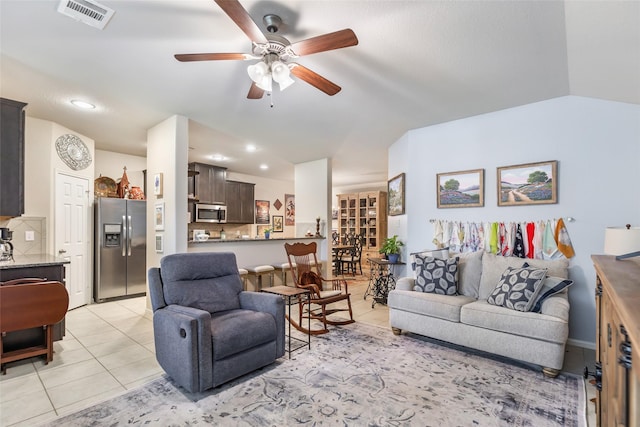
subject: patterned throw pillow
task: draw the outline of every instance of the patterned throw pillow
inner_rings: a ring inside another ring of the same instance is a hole
[[[551,296],[561,292],[568,287],[573,284],[572,280],[551,276],[547,276],[544,280],[540,291],[532,310],[532,312],[540,312],[542,304],[544,300]]]
[[[415,254],[415,273],[416,277],[415,281],[414,290],[415,291],[445,295],[457,295],[458,266],[458,258],[439,259],[429,256],[424,256],[420,254]]]
[[[413,274],[414,279],[417,279],[418,277],[416,266],[416,260],[418,256],[423,258],[428,257],[433,257],[439,259],[449,259],[449,248],[447,248],[428,250],[426,249],[422,251],[413,253],[410,254],[410,263]]]
[[[494,290],[487,300],[489,304],[506,307],[514,310],[526,312],[531,310],[542,287],[543,282],[546,276],[547,269],[540,269],[528,267],[523,267],[519,268],[509,267],[503,272],[502,276]]]

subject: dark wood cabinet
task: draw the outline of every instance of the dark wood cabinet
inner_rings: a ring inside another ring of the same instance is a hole
[[[0,97],[1,108],[0,125],[0,217],[16,217],[24,214],[24,139],[25,117],[24,108],[28,104]]]
[[[0,282],[24,278],[41,278],[53,281],[58,281],[64,284],[65,272],[65,268],[63,264],[55,264],[53,265],[38,265],[13,268],[0,269]],[[18,348],[28,347],[34,343],[42,342],[44,338],[44,330],[40,328],[29,329],[7,333],[3,340],[3,345],[7,351]],[[65,319],[53,326],[53,340],[56,341],[63,339],[65,332]]]
[[[255,203],[254,202],[255,184],[233,181],[226,181],[226,188],[227,222],[241,224],[254,224]]]
[[[199,203],[220,204],[225,204],[226,200],[226,169],[211,165],[196,162],[189,164],[189,170],[194,179],[193,190],[194,197]]]

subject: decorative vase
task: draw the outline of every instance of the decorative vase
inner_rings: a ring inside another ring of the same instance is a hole
[[[269,232],[266,232],[264,233],[265,239],[270,239],[270,234]]]
[[[388,254],[388,261],[393,264],[397,263],[399,259],[399,254]]]

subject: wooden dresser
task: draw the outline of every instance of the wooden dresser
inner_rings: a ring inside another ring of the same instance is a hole
[[[614,256],[592,255],[597,275],[596,291],[596,360],[597,414],[598,427],[640,427],[640,257],[617,261]]]

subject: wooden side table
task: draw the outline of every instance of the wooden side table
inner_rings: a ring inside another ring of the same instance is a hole
[[[306,346],[310,351],[310,340],[311,336],[310,329],[310,315],[308,318],[308,326],[305,333],[304,329],[294,325],[298,330],[303,331],[307,336],[307,341],[291,336],[291,327],[294,322],[291,317],[291,307],[293,297],[310,299],[310,293],[308,290],[287,286],[276,286],[274,287],[265,288],[260,291],[271,293],[282,296],[288,306],[288,312],[285,316],[289,322],[287,338],[288,344],[287,351],[289,355],[289,360],[291,357],[291,353]],[[292,341],[296,342],[294,348],[292,348]]]

